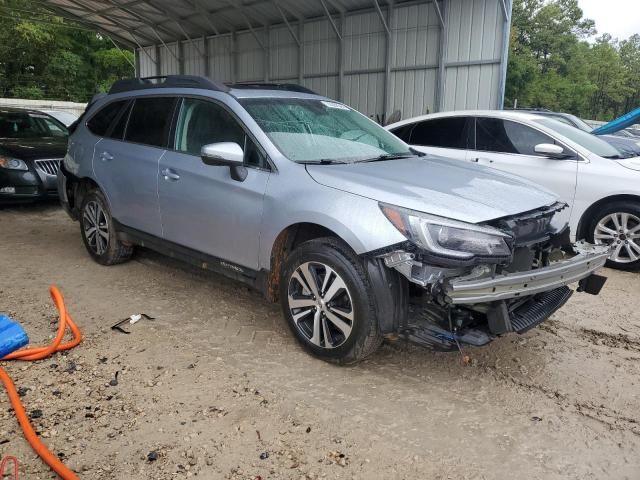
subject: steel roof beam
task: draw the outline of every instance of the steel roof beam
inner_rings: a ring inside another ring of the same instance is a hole
[[[433,0],[433,4],[440,23],[440,27],[444,28],[445,23],[441,8],[439,4],[439,0]]]
[[[301,47],[301,44],[300,40],[293,30],[293,29],[288,20],[285,14],[278,3],[274,0],[274,4],[280,13],[283,20],[292,37],[296,43],[298,47]]]
[[[199,0],[184,0],[186,3],[203,15],[205,19],[213,31],[216,35],[220,35],[220,32],[217,27],[214,23],[212,18],[208,11],[200,4]]]
[[[327,18],[329,21],[336,35],[341,42],[342,40],[342,36],[330,13],[326,4],[325,0],[320,0],[320,4],[321,3]]]
[[[181,17],[175,10],[168,8],[163,7],[159,7],[154,1],[150,0],[143,0],[143,4],[147,5],[153,8],[168,18],[169,18],[178,24],[183,32],[184,34],[184,27],[182,23],[186,24],[194,28],[198,33],[206,35],[210,33],[205,30],[200,26],[187,18]]]
[[[119,27],[126,32],[135,27],[130,26],[117,21],[113,20],[111,16],[105,17],[99,16],[103,19],[109,22],[114,26]],[[79,0],[65,0],[79,7],[84,7],[88,11],[91,7]],[[143,38],[148,41],[152,42],[153,40],[152,38],[138,32],[139,36]],[[92,20],[86,20],[90,22]],[[94,23],[98,22],[91,22]]]
[[[386,21],[383,13],[380,7],[378,0],[373,0],[373,1],[381,22],[387,34],[390,35],[391,31]],[[391,9],[392,8],[392,4],[390,4]]]
[[[165,22],[150,23],[149,21],[134,10],[129,7],[123,7],[124,4],[119,4],[113,0],[101,0],[111,5],[116,6],[120,8],[124,11],[135,17],[139,22],[152,29],[156,28],[170,36],[174,37],[177,32],[173,30],[167,28],[162,25],[170,20],[168,20]]]
[[[124,37],[118,32],[111,31],[106,28],[100,26],[96,26],[96,22],[90,22],[82,19],[72,13],[60,8],[54,6],[48,5],[43,8],[48,9],[53,15],[62,17],[87,26],[89,28],[97,32],[106,36],[110,35],[118,39],[122,43],[130,47],[134,47],[136,43],[133,43]]]

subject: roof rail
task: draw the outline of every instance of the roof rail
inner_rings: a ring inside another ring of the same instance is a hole
[[[539,112],[546,112],[553,113],[553,111],[543,107],[520,107],[516,108],[504,108],[504,110],[519,111],[527,111],[534,112],[532,111]]]
[[[246,83],[230,83],[226,84],[228,87],[236,89],[256,89],[279,90],[318,95],[317,93],[310,89],[299,84],[285,83],[252,82]]]
[[[108,94],[120,93],[129,91],[142,90],[157,88],[192,88],[203,89],[226,92],[230,89],[224,84],[210,80],[204,77],[188,75],[169,75],[165,76],[158,76],[131,78],[119,80],[114,82]]]

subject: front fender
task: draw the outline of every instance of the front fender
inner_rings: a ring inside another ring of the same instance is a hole
[[[309,177],[290,182],[286,182],[286,175],[272,175],[265,197],[260,246],[260,268],[269,270],[272,250],[275,240],[281,232],[295,224],[304,223],[316,224],[332,231],[352,248],[357,255],[406,241],[405,237],[398,232],[382,213],[376,201],[318,184]]]

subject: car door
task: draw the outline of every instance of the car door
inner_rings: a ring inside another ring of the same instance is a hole
[[[510,120],[486,117],[476,117],[475,149],[470,152],[469,161],[521,176],[540,185],[557,194],[560,199],[569,204],[570,208],[563,210],[556,219],[557,223],[568,221],[570,217],[577,184],[578,160],[578,154],[545,133],[525,124]],[[565,149],[567,157],[561,159],[548,157],[535,152],[535,146],[542,143],[559,145]]]
[[[391,131],[417,150],[458,160],[467,160],[467,149],[473,145],[473,118],[464,116],[455,116],[451,117],[437,118],[420,121],[395,129]]]
[[[157,183],[158,162],[166,150],[171,122],[178,98],[150,96],[137,98],[130,103],[105,137],[96,144],[93,161],[94,171],[99,184],[107,196],[112,215],[121,224],[155,236],[161,236],[162,231],[158,200]]]
[[[225,106],[212,100],[197,98],[185,98],[180,107],[176,122],[174,148],[161,158],[158,178],[160,206],[164,238],[175,243],[241,266],[256,269],[258,265],[260,226],[263,208],[263,199],[270,173],[266,156],[237,119]],[[204,164],[199,154],[202,146],[219,142],[236,142],[244,149],[247,176],[242,180],[233,179],[229,166],[213,166]]]

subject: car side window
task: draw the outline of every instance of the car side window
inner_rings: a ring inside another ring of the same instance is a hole
[[[513,121],[493,118],[478,118],[476,122],[476,150],[491,152],[518,154],[534,156],[542,156],[534,151],[535,146],[542,143],[555,144],[555,140],[547,135],[532,128]]]
[[[402,140],[406,143],[410,143],[411,132],[416,124],[411,123],[411,124],[404,125],[400,127],[390,130],[393,134]]]
[[[472,119],[468,117],[450,117],[422,121],[416,124],[411,134],[411,139],[410,143],[414,145],[427,146],[456,149],[468,149],[472,144]]]
[[[177,99],[173,97],[137,97],[134,102],[127,126],[125,136],[125,141],[160,147],[167,147],[169,131]]]
[[[108,137],[113,139],[122,140],[124,136],[125,131],[133,104],[132,100],[120,114],[110,132],[106,133]]]
[[[109,103],[92,116],[87,122],[87,128],[94,134],[98,136],[104,136],[122,108],[127,102],[127,100],[122,100]]]
[[[262,168],[267,168],[266,158],[234,117],[224,108],[214,102],[190,98],[185,98],[182,105],[176,126],[175,149],[179,151],[199,156],[203,146],[214,143],[225,142],[237,143],[244,151],[244,161],[246,165]]]

